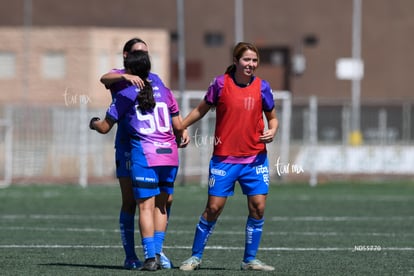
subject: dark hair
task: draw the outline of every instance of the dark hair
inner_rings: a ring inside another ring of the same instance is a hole
[[[129,52],[127,53],[131,52],[133,45],[135,45],[137,43],[142,43],[146,45],[147,45],[146,42],[139,38],[133,38],[129,40],[125,43],[125,44],[123,48],[123,52]]]
[[[258,50],[253,44],[246,42],[240,42],[234,47],[233,52],[233,61],[236,60],[238,61],[241,58],[245,51],[250,50],[256,53],[259,60],[259,54]],[[229,66],[228,66],[225,72],[225,74],[234,74],[236,69],[236,67],[234,63],[233,63]]]
[[[152,87],[148,80],[149,73],[151,69],[151,64],[149,56],[147,52],[140,50],[130,52],[124,61],[124,65],[125,69],[132,74],[140,77],[144,81],[145,85],[140,91],[137,96],[138,107],[142,112],[151,111],[155,106],[155,101]]]

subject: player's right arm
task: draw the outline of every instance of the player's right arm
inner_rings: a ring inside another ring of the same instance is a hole
[[[182,123],[184,129],[201,119],[201,118],[205,116],[206,113],[210,110],[211,106],[203,99],[196,108],[193,109],[185,118]]]
[[[126,73],[122,73],[119,71],[110,71],[102,76],[100,80],[105,86],[108,89],[111,85],[121,81],[126,81],[132,84],[133,85],[138,87],[142,89],[145,85],[143,80],[139,77],[138,76]]]

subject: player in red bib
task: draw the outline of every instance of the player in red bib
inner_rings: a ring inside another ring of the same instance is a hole
[[[268,82],[253,75],[259,63],[258,49],[250,43],[241,42],[236,45],[233,51],[233,64],[228,67],[225,74],[215,78],[202,101],[183,121],[183,126],[188,127],[200,119],[211,109],[216,109],[215,143],[213,155],[210,162],[209,175],[208,201],[197,225],[192,250],[192,256],[181,264],[180,270],[194,270],[200,267],[202,256],[209,237],[212,233],[217,220],[223,209],[228,197],[234,194],[235,181],[239,181],[243,194],[247,195],[249,213],[245,228],[246,235],[244,256],[241,265],[241,270],[253,270],[272,271],[275,267],[267,265],[256,258],[256,254],[259,248],[264,220],[264,213],[269,186],[269,167],[265,143],[271,143],[277,131],[278,125],[272,92]],[[264,123],[263,112],[267,121],[267,130]]]

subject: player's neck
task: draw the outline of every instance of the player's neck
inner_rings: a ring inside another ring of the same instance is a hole
[[[248,86],[252,81],[253,77],[251,76],[242,75],[238,75],[236,72],[233,77],[234,80],[237,85],[242,86]]]

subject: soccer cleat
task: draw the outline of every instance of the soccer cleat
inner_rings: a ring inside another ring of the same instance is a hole
[[[199,269],[201,264],[201,259],[200,259],[197,257],[193,256],[183,262],[180,267],[180,270],[185,271],[190,271]]]
[[[161,268],[156,259],[157,258],[149,258],[148,260],[147,258],[141,267],[140,270],[143,271],[155,271]]]
[[[255,259],[248,262],[242,262],[241,265],[241,270],[245,270],[264,271],[272,271],[276,269],[273,266],[267,265],[259,260],[257,259]]]
[[[138,270],[142,265],[141,261],[138,259],[126,259],[124,262],[124,268],[130,270]]]
[[[174,267],[172,263],[168,258],[162,251],[160,254],[160,264],[163,269],[170,269]]]

